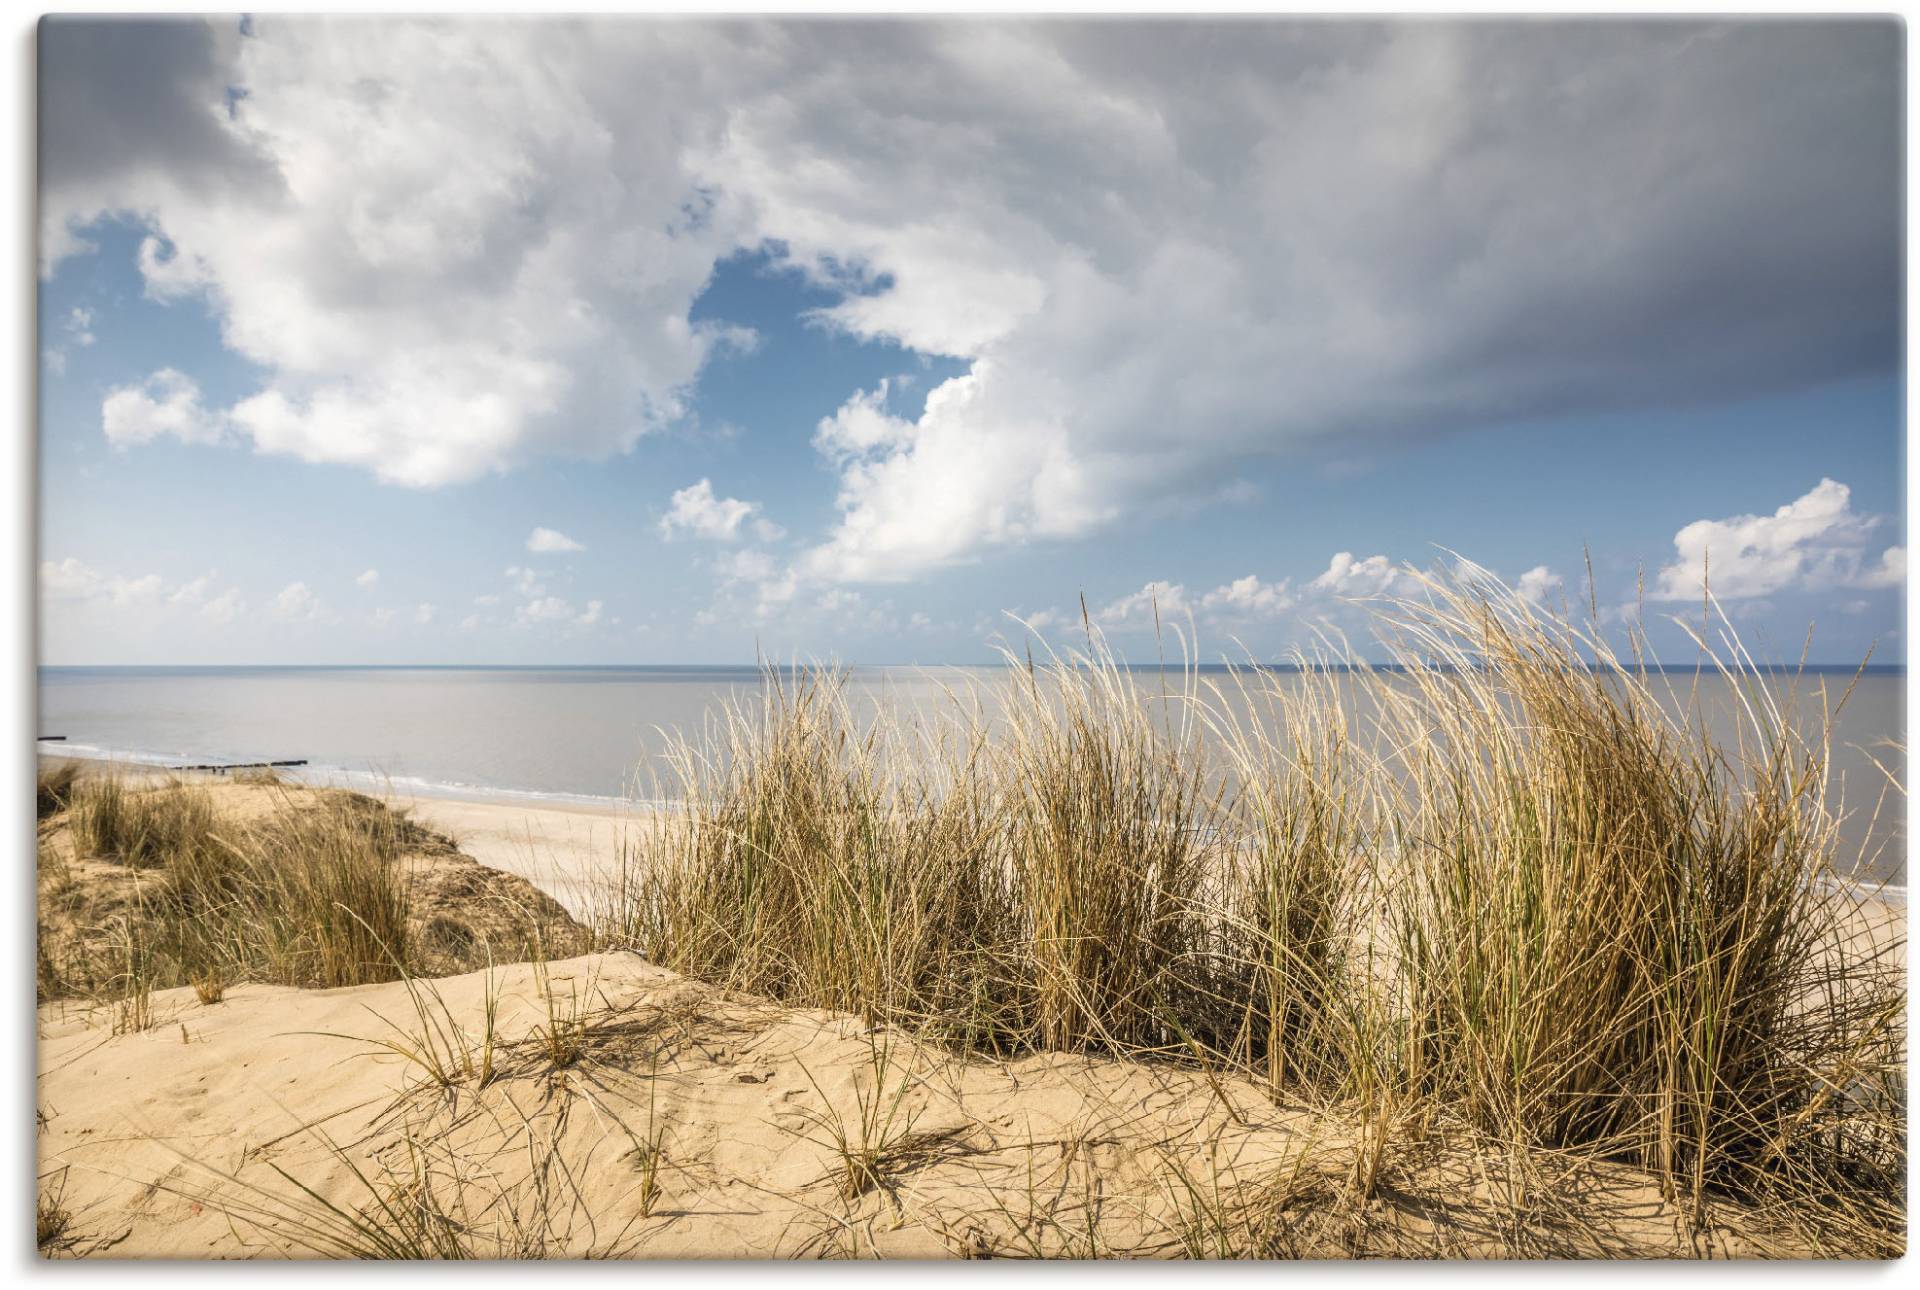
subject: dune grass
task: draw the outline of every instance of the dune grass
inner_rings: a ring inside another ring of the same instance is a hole
[[[44,820],[66,809],[70,803],[82,769],[76,761],[63,761],[39,768],[36,775],[36,819]]]
[[[350,795],[320,795],[249,821],[221,819],[205,789],[178,782],[143,788],[109,775],[82,780],[70,803],[76,854],[125,865],[132,880],[103,928],[82,929],[73,959],[49,967],[43,939],[43,992],[50,972],[69,993],[115,997],[131,1020],[146,1015],[141,1001],[150,990],[190,984],[204,1003],[217,1002],[231,982],[256,981],[312,987],[335,987],[398,979],[412,959],[405,871],[396,861],[410,840],[406,822],[374,801]],[[89,962],[85,949],[96,942],[106,948],[105,962]]]
[[[988,1052],[1052,1049],[1167,1055],[1251,1074],[1280,1096],[1340,1106],[1376,1130],[1382,1157],[1398,1125],[1447,1123],[1507,1149],[1567,1149],[1651,1167],[1697,1219],[1717,1193],[1777,1207],[1780,1220],[1838,1234],[1856,1254],[1904,1245],[1904,976],[1890,947],[1860,948],[1863,893],[1843,878],[1827,777],[1831,721],[1806,729],[1732,638],[1703,655],[1742,705],[1732,747],[1711,739],[1697,702],[1597,632],[1544,612],[1468,565],[1379,610],[1396,670],[1353,669],[1336,650],[1289,675],[1251,667],[1223,683],[1180,669],[1165,678],[1120,667],[1090,624],[1083,652],[1014,662],[995,692],[956,688],[937,712],[889,715],[855,696],[844,673],[819,667],[769,673],[763,690],[676,747],[661,798],[676,802],[634,852],[603,923],[611,935],[670,968],[800,1005],[842,1009]]]

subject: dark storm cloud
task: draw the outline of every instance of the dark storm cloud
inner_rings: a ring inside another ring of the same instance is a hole
[[[51,16],[41,21],[37,75],[38,111],[38,171],[43,207],[92,215],[104,210],[147,214],[163,195],[185,191],[217,193],[246,188],[267,193],[278,186],[273,167],[224,130],[218,117],[227,100],[240,21],[156,18],[105,19]],[[54,257],[68,249],[63,229],[55,223],[42,253]]]

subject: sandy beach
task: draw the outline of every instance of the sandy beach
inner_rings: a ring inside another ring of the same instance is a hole
[[[554,898],[576,918],[586,922],[594,905],[594,894],[616,875],[623,846],[637,823],[644,819],[643,808],[585,806],[543,807],[503,798],[448,799],[395,793],[387,801],[427,827],[450,838],[461,851],[485,865],[524,879]]]
[[[41,1208],[59,1215],[49,1254],[106,1258],[513,1257],[1196,1257],[1263,1251],[1266,1257],[1434,1256],[1713,1257],[1812,1252],[1752,1210],[1717,1202],[1711,1223],[1691,1221],[1646,1169],[1527,1152],[1498,1162],[1467,1137],[1356,1105],[1309,1105],[1225,1069],[1061,1052],[988,1060],[838,1011],[792,1007],[686,978],[622,951],[579,954],[595,890],[619,870],[623,842],[645,818],[629,811],[394,795],[385,804],[431,832],[408,834],[414,926],[424,933],[449,922],[507,945],[516,932],[496,911],[549,909],[543,943],[562,952],[463,972],[455,958],[429,977],[317,990],[238,982],[210,1000],[196,986],[154,990],[131,1025],[123,1001],[51,998],[38,1009]],[[42,935],[74,937],[111,916],[141,875],[81,853],[67,813],[42,823]],[[304,786],[192,776],[225,822],[257,825],[289,810],[316,811],[341,795]],[[1904,907],[1870,905],[1855,946],[1904,944]]]

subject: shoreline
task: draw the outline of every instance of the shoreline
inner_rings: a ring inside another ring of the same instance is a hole
[[[609,890],[616,881],[631,829],[652,816],[653,807],[633,802],[630,809],[538,806],[515,801],[416,796],[395,791],[382,800],[424,826],[451,838],[459,850],[486,866],[520,877],[561,904],[578,921],[589,924],[599,893]]]
[[[459,849],[483,865],[522,878],[558,902],[582,923],[619,872],[622,849],[631,827],[650,818],[657,806],[641,800],[546,794],[523,790],[421,784],[371,777],[342,780],[325,774],[302,774],[309,767],[275,771],[286,781],[315,789],[349,789],[379,799],[436,832],[450,837]],[[234,782],[231,776],[217,772],[178,770],[162,765],[116,757],[68,753],[40,744],[37,765],[69,761],[111,769],[135,779],[177,779],[216,784]]]
[[[286,778],[313,788],[348,788],[382,800],[437,832],[450,836],[459,848],[484,865],[524,879],[560,903],[575,918],[586,923],[597,893],[607,891],[618,877],[623,849],[634,826],[650,821],[661,805],[647,800],[542,793],[538,791],[430,784],[366,777],[360,782],[335,782],[318,775],[303,775],[297,770],[278,772]],[[65,760],[116,766],[124,772],[226,782],[228,777],[216,772],[171,770],[167,767],[117,759],[56,752],[39,747],[39,764]],[[1902,911],[1908,903],[1907,884],[1836,879],[1855,888],[1863,898]]]

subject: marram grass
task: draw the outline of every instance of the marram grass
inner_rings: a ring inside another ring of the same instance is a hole
[[[1334,652],[1285,675],[1248,667],[1221,683],[1185,669],[1170,680],[1127,671],[1089,625],[1084,651],[1013,663],[993,692],[958,683],[934,711],[899,715],[857,700],[844,673],[824,667],[769,671],[765,687],[677,745],[658,796],[672,803],[632,853],[599,921],[612,938],[684,973],[803,1006],[843,1009],[991,1054],[1050,1048],[1157,1055],[1243,1071],[1283,1095],[1354,1108],[1371,1124],[1452,1124],[1508,1149],[1565,1149],[1649,1166],[1697,1217],[1717,1194],[1733,1194],[1854,1255],[1904,1248],[1904,945],[1870,944],[1867,896],[1845,877],[1827,778],[1831,720],[1805,729],[1732,640],[1710,661],[1742,705],[1732,747],[1709,738],[1698,704],[1593,632],[1533,606],[1469,565],[1378,611],[1397,669],[1351,668]]]

